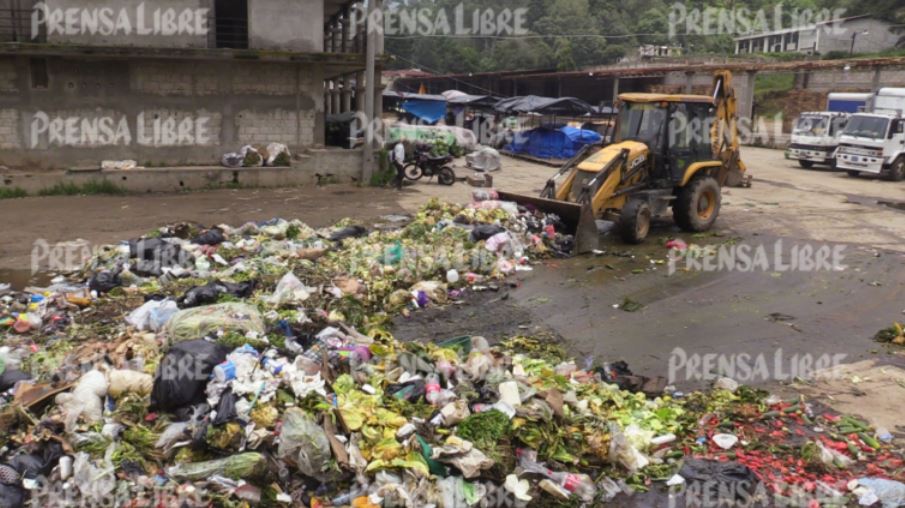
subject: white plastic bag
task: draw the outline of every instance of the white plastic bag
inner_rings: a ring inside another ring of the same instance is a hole
[[[158,331],[163,328],[166,324],[179,310],[175,301],[167,299],[162,301],[148,301],[140,307],[132,311],[126,318],[127,323],[142,331],[145,330]]]
[[[268,156],[266,160],[266,166],[273,166],[275,161],[280,154],[285,153],[287,157],[291,157],[291,153],[287,145],[280,143],[271,143],[267,145],[266,149]]]
[[[287,272],[281,279],[277,285],[272,295],[267,299],[268,303],[276,305],[298,304],[303,302],[309,298],[315,289],[307,286],[303,283],[291,272]]]
[[[72,431],[81,416],[86,423],[92,424],[101,420],[103,416],[103,397],[107,394],[108,384],[106,376],[98,370],[91,370],[83,375],[72,392],[58,394],[55,399],[56,404],[61,407],[65,420],[65,427],[67,431]]]

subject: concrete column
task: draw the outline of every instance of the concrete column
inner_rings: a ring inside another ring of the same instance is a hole
[[[872,93],[876,93],[879,89],[881,85],[881,80],[880,82],[881,74],[881,67],[879,66],[874,67],[874,71],[872,79],[871,89]]]
[[[613,80],[613,93],[612,100],[614,107],[618,99],[620,82],[620,78],[618,77],[614,77]]]
[[[691,94],[693,90],[693,86],[694,74],[693,72],[686,72],[685,93],[687,94]]]
[[[365,103],[364,99],[366,91],[365,86],[365,77],[364,72],[357,72],[356,76],[355,95],[356,111],[363,113],[365,112]]]
[[[349,36],[349,25],[351,21],[350,17],[349,8],[345,7],[342,14],[341,21],[341,51],[344,53],[349,50],[348,42]]]
[[[349,74],[344,74],[342,77],[342,89],[341,112],[345,113],[352,110],[351,100],[352,100],[351,80]]]
[[[366,33],[366,75],[365,112],[368,122],[365,131],[365,140],[363,154],[363,164],[360,181],[360,185],[368,185],[377,167],[377,160],[375,152],[377,148],[375,128],[375,121],[377,117],[375,90],[378,88],[375,80],[379,79],[376,73],[376,57],[381,46],[382,30],[371,25],[377,11],[380,7],[380,0],[373,0],[368,2],[368,19]]]

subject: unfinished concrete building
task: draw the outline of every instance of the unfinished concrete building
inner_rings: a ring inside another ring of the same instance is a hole
[[[362,150],[324,149],[325,113],[363,110],[367,43],[377,39],[366,34],[363,22],[355,21],[362,5],[350,0],[13,0],[0,0],[0,164],[12,168],[37,169],[98,167],[102,160],[131,159],[146,167],[217,165],[225,152],[236,152],[244,145],[287,144],[294,154],[314,160],[312,168],[320,172],[343,171],[356,178],[361,172]]]

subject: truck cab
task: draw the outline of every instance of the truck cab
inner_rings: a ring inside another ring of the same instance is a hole
[[[852,116],[840,138],[840,144],[836,157],[836,167],[847,170],[850,176],[857,176],[863,173],[875,175],[887,180],[898,181],[905,179],[905,88],[883,88],[878,92],[868,113],[860,113]]]
[[[790,146],[785,155],[787,159],[796,160],[802,168],[811,168],[815,163],[835,167],[835,157],[841,134],[845,127],[851,114],[861,111],[866,107],[872,97],[870,93],[835,93],[828,93],[826,111],[805,112],[800,114],[793,129]]]
[[[840,137],[849,119],[850,114],[839,112],[806,112],[801,114],[797,120],[793,129],[790,146],[786,153],[787,159],[796,160],[802,168],[809,168],[816,164],[822,164],[835,167],[835,157]]]

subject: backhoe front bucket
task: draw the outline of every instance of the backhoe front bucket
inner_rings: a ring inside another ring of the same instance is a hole
[[[589,252],[598,248],[599,242],[599,235],[594,217],[590,206],[581,204],[550,199],[527,195],[498,191],[500,200],[515,202],[520,205],[538,210],[545,213],[553,213],[559,216],[569,230],[559,232],[574,235],[574,247],[573,254],[579,254]]]

